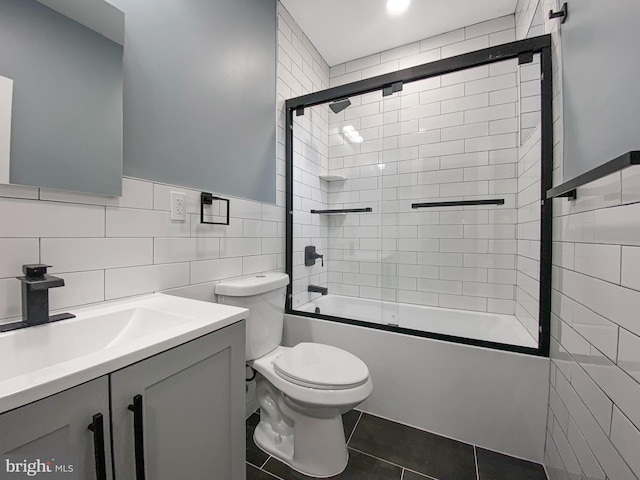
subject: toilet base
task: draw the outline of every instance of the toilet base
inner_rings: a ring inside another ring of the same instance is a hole
[[[261,410],[261,420],[254,433],[254,441],[263,450],[297,471],[311,477],[322,478],[334,476],[344,471],[349,461],[340,409],[299,404],[275,389],[264,377],[258,376],[257,395]]]

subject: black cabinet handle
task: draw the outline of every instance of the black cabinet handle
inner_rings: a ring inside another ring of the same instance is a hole
[[[142,395],[138,394],[133,397],[133,404],[128,405],[128,409],[134,413],[134,440],[135,458],[136,480],[145,480],[144,449],[143,424],[143,412]]]
[[[97,480],[107,480],[106,465],[105,444],[103,414],[98,413],[93,416],[93,421],[88,427],[89,430],[93,432],[95,467]]]

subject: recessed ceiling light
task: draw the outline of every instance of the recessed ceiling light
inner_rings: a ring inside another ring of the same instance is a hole
[[[387,0],[386,8],[388,13],[392,15],[397,15],[401,14],[405,12],[409,6],[411,0]]]

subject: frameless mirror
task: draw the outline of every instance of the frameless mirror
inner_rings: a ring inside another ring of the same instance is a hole
[[[124,37],[124,14],[104,0],[0,0],[0,132],[0,182],[108,195],[120,195],[122,170],[122,61]]]

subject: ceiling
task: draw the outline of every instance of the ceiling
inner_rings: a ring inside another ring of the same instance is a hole
[[[284,5],[329,65],[333,66],[348,61],[487,20],[514,13],[517,0],[412,0],[407,11],[402,15],[390,16],[386,11],[386,0],[280,0]]]

